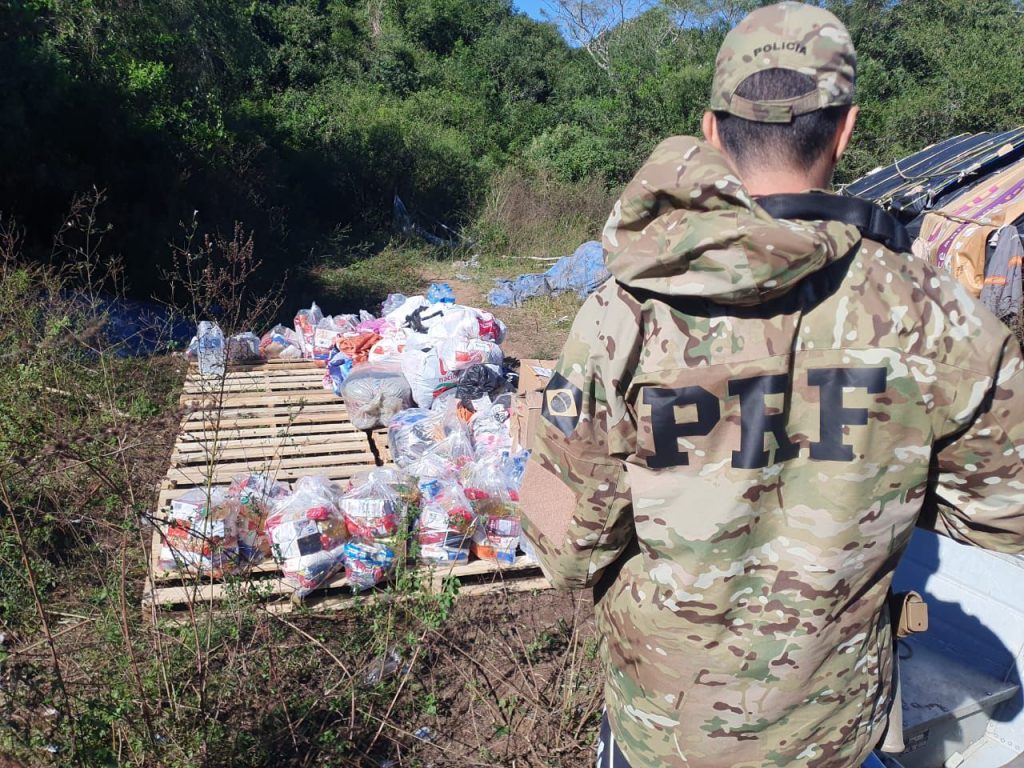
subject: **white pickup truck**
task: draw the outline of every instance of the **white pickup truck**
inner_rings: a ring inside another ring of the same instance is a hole
[[[896,574],[894,591],[917,590],[927,599],[929,616],[929,630],[899,643],[899,666],[902,686],[905,751],[896,755],[876,755],[885,766],[903,768],[1024,768],[1024,699],[1020,683],[1024,667],[1024,557],[995,554],[959,544],[918,529]]]

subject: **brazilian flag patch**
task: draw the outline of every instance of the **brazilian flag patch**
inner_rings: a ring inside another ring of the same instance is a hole
[[[569,437],[574,431],[579,420],[582,403],[582,391],[560,374],[556,372],[550,380],[544,392],[542,411],[542,416],[565,436]]]

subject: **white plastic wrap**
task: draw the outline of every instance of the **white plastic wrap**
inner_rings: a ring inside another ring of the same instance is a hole
[[[369,363],[354,367],[344,382],[342,392],[352,424],[359,429],[371,429],[387,425],[396,414],[412,405],[412,395],[409,384],[402,372],[401,366],[396,363]]]

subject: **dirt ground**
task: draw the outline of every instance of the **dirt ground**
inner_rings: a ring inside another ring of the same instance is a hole
[[[491,599],[459,599],[451,618],[432,639],[429,652],[435,663],[420,683],[439,700],[438,714],[425,722],[437,736],[416,749],[414,755],[428,766],[555,766],[567,768],[592,765],[603,692],[590,593],[546,591],[527,593],[500,592]],[[424,273],[424,282],[448,281],[458,303],[487,309],[506,324],[508,331],[502,348],[506,355],[522,359],[557,358],[580,301],[572,296],[530,303],[522,307],[489,307],[486,298],[489,281],[453,279],[453,270],[432,269]]]
[[[398,765],[449,766],[554,766],[572,768],[593,765],[595,734],[604,695],[597,666],[597,646],[590,595],[545,591],[528,594],[496,593],[492,598],[459,599],[449,620],[424,646],[425,663],[419,665],[413,687],[420,687],[419,697],[436,702],[436,711],[404,725],[411,731],[428,728],[430,736],[403,753],[400,746],[395,753]]]

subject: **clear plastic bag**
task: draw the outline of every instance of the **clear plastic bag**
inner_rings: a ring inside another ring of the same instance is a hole
[[[170,521],[162,544],[159,561],[164,570],[185,570],[216,578],[234,569],[238,559],[238,507],[228,500],[225,487],[193,489],[171,502]]]
[[[364,540],[385,539],[395,536],[400,532],[407,519],[407,512],[405,503],[397,491],[385,481],[385,477],[372,472],[364,483],[345,493],[340,502],[340,506],[350,535]]]
[[[298,311],[294,319],[295,332],[299,340],[302,356],[308,359],[313,357],[315,331],[319,323],[324,317],[319,307],[314,301],[309,310],[303,309]]]
[[[237,505],[238,521],[238,557],[240,564],[255,565],[271,555],[270,541],[266,534],[266,520],[274,502],[289,495],[290,491],[286,485],[275,481],[263,474],[237,475],[226,493],[228,499]]]
[[[421,560],[448,562],[464,561],[468,559],[472,536],[476,526],[476,519],[469,501],[466,497],[458,480],[459,466],[442,452],[430,450],[408,470],[417,476],[421,510],[415,525],[415,538],[418,544],[418,555]]]
[[[343,515],[337,505],[338,488],[327,479],[319,477],[304,477],[299,480],[292,495],[276,501],[266,522],[266,529],[275,561],[280,565],[284,580],[294,588],[296,596],[303,597],[322,585],[344,566],[344,544],[349,538]]]
[[[196,338],[196,353],[200,375],[204,378],[223,378],[225,372],[226,354],[224,333],[216,322],[208,321],[199,321]]]
[[[441,457],[450,462],[458,471],[473,461],[475,454],[471,438],[469,433],[463,425],[451,427],[444,438],[431,447],[427,453],[434,454]]]
[[[437,303],[454,304],[455,300],[454,292],[448,283],[432,283],[429,288],[426,294],[427,301],[431,303]]]
[[[234,364],[252,362],[260,359],[260,338],[250,332],[245,332],[229,337],[226,346],[227,363]]]
[[[381,316],[387,316],[404,305],[408,299],[408,297],[401,293],[390,293],[382,304],[381,311]]]
[[[371,429],[388,424],[396,414],[412,405],[412,396],[409,385],[404,376],[399,365],[390,363],[360,365],[353,368],[343,384],[342,395],[345,400],[351,422],[358,429]]]
[[[486,340],[474,339],[450,338],[442,341],[438,347],[438,352],[441,362],[445,369],[452,371],[464,371],[472,366],[485,365],[491,365],[500,366],[503,359],[503,353],[498,345]]]
[[[471,551],[478,557],[508,564],[514,562],[521,535],[521,516],[518,492],[528,452],[516,454],[503,452],[489,454],[463,470],[465,493],[470,502],[479,522],[474,534]]]
[[[353,539],[344,546],[345,572],[349,586],[356,592],[367,590],[383,582],[390,574],[398,557],[393,548],[384,542]]]
[[[313,335],[313,352],[312,357],[316,366],[320,367],[326,367],[330,358],[336,350],[336,343],[343,330],[332,317],[325,317],[318,322]]]
[[[475,454],[480,458],[485,455],[510,451],[513,443],[510,424],[510,414],[507,408],[501,403],[491,403],[484,409],[477,412],[469,422]]]
[[[406,467],[421,458],[423,454],[445,435],[442,427],[443,415],[423,408],[412,408],[399,412],[388,425],[388,438],[392,461],[400,467]]]
[[[279,324],[266,333],[260,340],[259,349],[260,355],[266,359],[297,359],[302,357],[301,341],[294,330]]]
[[[354,366],[352,359],[342,352],[338,351],[333,354],[328,361],[324,382],[324,387],[330,389],[338,396],[342,395],[344,383]]]

